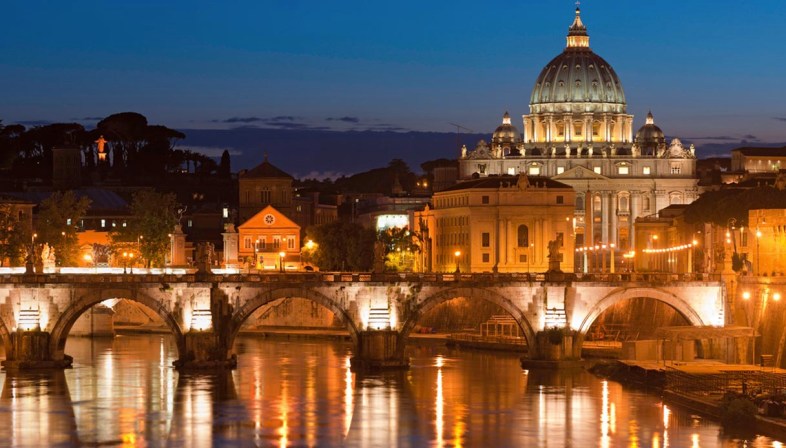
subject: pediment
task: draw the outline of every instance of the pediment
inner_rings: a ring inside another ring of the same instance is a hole
[[[575,179],[598,180],[609,180],[609,178],[593,171],[583,166],[576,166],[571,168],[560,174],[553,176],[552,179],[557,180],[571,180]]]
[[[267,206],[237,228],[242,229],[275,228],[299,228],[298,225],[272,206]]]

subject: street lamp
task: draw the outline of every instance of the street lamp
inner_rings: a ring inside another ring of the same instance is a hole
[[[287,254],[283,251],[282,251],[278,253],[280,258],[279,262],[280,272],[284,273],[284,259],[286,255]]]
[[[125,274],[128,273],[127,268],[129,264],[133,262],[134,255],[133,252],[123,252],[122,256],[124,261],[123,265],[124,269],[123,273]],[[133,273],[133,266],[131,266],[130,269],[130,273],[134,274]]]
[[[456,264],[455,273],[460,273],[459,264],[459,259],[461,255],[461,251],[460,250],[456,250],[454,253],[455,260]]]

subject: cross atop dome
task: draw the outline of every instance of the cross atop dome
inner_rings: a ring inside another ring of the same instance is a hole
[[[577,4],[574,21],[569,28],[567,39],[567,48],[589,48],[589,38],[586,27],[583,23],[580,16],[580,2],[578,1],[575,3]]]

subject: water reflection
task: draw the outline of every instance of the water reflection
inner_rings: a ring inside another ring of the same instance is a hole
[[[2,440],[10,446],[46,446],[55,444],[66,446],[79,445],[79,440],[73,404],[65,376],[62,370],[52,372],[14,373],[6,373],[0,400],[0,425],[3,429]]]
[[[412,365],[409,370],[376,374],[355,374],[349,368],[350,347],[325,341],[301,342],[241,338],[235,349],[239,354],[238,370],[218,375],[180,375],[170,367],[177,350],[170,338],[159,336],[135,336],[103,340],[73,339],[65,349],[75,357],[74,369],[63,372],[0,375],[5,380],[0,403],[0,446],[97,445],[160,446],[374,446],[395,447],[530,446],[779,447],[783,445],[764,437],[740,440],[726,436],[715,423],[664,405],[657,396],[621,388],[619,384],[598,379],[582,371],[521,371],[516,355],[454,351],[438,345],[409,347]]]

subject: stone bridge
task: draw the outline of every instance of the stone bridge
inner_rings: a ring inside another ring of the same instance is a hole
[[[180,368],[203,368],[233,365],[232,344],[243,323],[260,307],[282,298],[300,298],[313,301],[331,310],[348,330],[355,345],[353,365],[360,367],[405,367],[408,363],[403,353],[407,337],[424,313],[443,302],[457,298],[489,301],[506,310],[519,325],[527,341],[530,359],[546,359],[545,329],[560,327],[571,342],[562,344],[562,358],[580,356],[583,339],[596,317],[614,304],[631,298],[650,298],[670,305],[693,325],[724,325],[725,291],[721,282],[665,277],[639,277],[572,278],[558,282],[524,274],[411,274],[283,273],[250,275],[187,274],[183,275],[69,274],[10,275],[0,276],[0,333],[5,347],[7,368],[64,367],[71,362],[64,350],[69,331],[79,316],[93,306],[107,299],[125,299],[141,303],[161,316],[176,339],[180,358],[174,363]]]

